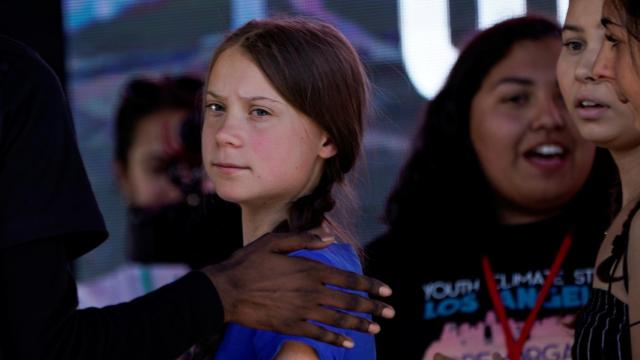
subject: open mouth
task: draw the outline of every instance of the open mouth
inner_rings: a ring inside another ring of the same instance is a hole
[[[541,144],[525,152],[524,156],[528,159],[533,160],[540,160],[544,161],[553,160],[561,160],[565,158],[568,152],[565,148],[559,145],[555,144]]]
[[[606,108],[607,106],[591,100],[582,100],[578,102],[576,107],[578,108],[585,109],[593,109]]]
[[[591,99],[582,99],[577,101],[575,107],[579,116],[583,119],[588,120],[597,120],[602,117],[609,107],[608,105]]]

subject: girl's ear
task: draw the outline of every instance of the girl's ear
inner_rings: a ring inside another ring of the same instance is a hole
[[[337,152],[337,148],[335,144],[328,136],[324,135],[323,134],[321,149],[320,147],[319,154],[318,154],[321,158],[326,159],[333,157]]]

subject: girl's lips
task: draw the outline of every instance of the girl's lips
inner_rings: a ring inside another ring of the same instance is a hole
[[[553,142],[543,142],[533,147],[524,153],[524,157],[528,163],[536,168],[545,172],[550,171],[556,171],[564,167],[568,162],[569,151],[565,145]]]
[[[233,164],[225,163],[211,163],[215,170],[216,170],[226,174],[232,174],[243,171],[244,170],[248,170],[249,168],[250,167],[241,166]]]
[[[597,99],[584,96],[580,96],[575,102],[574,106],[577,114],[581,119],[588,120],[596,120],[602,117],[605,112],[610,108],[606,103]]]
[[[576,107],[576,112],[578,116],[582,119],[587,120],[597,120],[601,118],[610,108],[606,106],[597,106],[595,107]]]
[[[525,157],[529,164],[533,165],[536,168],[545,172],[552,171],[556,171],[561,169],[567,165],[568,161],[566,157],[561,157],[557,156],[555,157],[544,158],[542,157]]]

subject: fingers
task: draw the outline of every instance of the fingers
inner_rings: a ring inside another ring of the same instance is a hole
[[[271,252],[285,254],[299,250],[307,249],[312,250],[322,249],[332,244],[331,239],[326,239],[327,241],[317,235],[308,233],[269,233],[254,241],[254,243],[261,242],[266,243]]]
[[[371,334],[374,335],[380,332],[380,326],[376,323],[365,318],[323,307],[320,307],[311,314],[309,319],[328,325],[339,328],[348,329]]]
[[[335,241],[335,238],[330,231],[326,225],[327,224],[324,224],[319,227],[312,229],[308,231],[310,233],[318,236],[324,241],[328,241],[332,242]]]
[[[322,327],[318,326],[306,321],[301,321],[286,329],[286,332],[295,335],[307,337],[337,346],[348,348],[353,348],[355,345],[352,339],[346,336],[328,330]]]
[[[324,283],[337,286],[347,289],[367,292],[367,293],[384,297],[390,296],[392,292],[389,286],[376,279],[371,278],[351,272],[344,271],[334,268],[327,268],[322,270],[322,274],[320,278]]]
[[[440,353],[436,353],[434,356],[433,360],[453,360],[453,359],[444,355]]]
[[[347,293],[343,291],[327,288],[320,301],[322,305],[338,308],[345,310],[367,313],[370,313],[376,316],[387,318],[391,318],[396,314],[392,307],[380,301],[374,300],[353,294]]]

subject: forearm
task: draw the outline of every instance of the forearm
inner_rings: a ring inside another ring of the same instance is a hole
[[[3,295],[2,320],[4,329],[2,351],[7,358],[26,359],[152,359],[175,358],[201,338],[214,333],[222,324],[222,311],[216,291],[206,276],[198,272],[191,273],[176,282],[128,303],[97,309],[76,310],[77,301],[75,283],[67,268],[64,251],[59,241],[49,239],[28,244],[0,252],[0,291]]]

